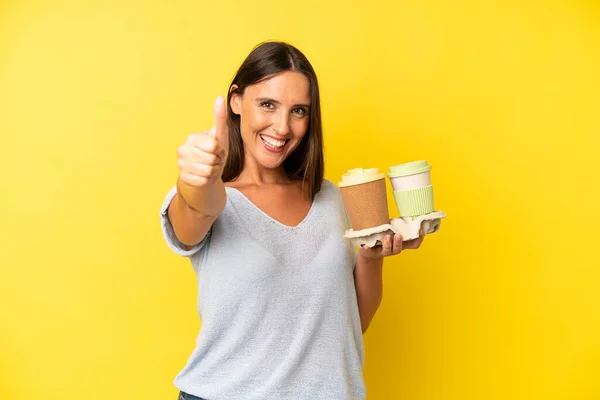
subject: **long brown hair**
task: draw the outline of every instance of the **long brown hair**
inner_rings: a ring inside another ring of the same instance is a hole
[[[303,179],[307,184],[310,198],[313,199],[320,189],[323,181],[324,171],[323,143],[319,88],[315,71],[305,55],[293,46],[284,42],[271,42],[263,43],[254,48],[241,65],[231,83],[227,101],[228,114],[227,118],[229,133],[229,153],[222,176],[224,182],[232,181],[240,175],[244,165],[244,147],[240,130],[240,116],[233,113],[231,106],[231,97],[235,94],[243,95],[245,87],[258,83],[284,71],[294,71],[302,73],[309,80],[311,101],[309,111],[309,120],[307,132],[299,144],[283,163],[284,171],[290,179]],[[237,86],[231,89],[233,85]]]

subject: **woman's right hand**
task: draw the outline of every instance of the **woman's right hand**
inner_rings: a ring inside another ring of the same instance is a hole
[[[214,125],[209,131],[190,134],[183,145],[177,150],[179,171],[179,178],[180,182],[193,188],[204,187],[219,182],[227,159],[228,151],[228,139],[227,117],[224,97],[218,97],[214,104]]]
[[[229,142],[225,101],[223,97],[218,97],[214,104],[214,124],[210,131],[191,134],[177,152],[178,157],[179,175],[177,186],[178,197],[190,208],[195,211],[201,216],[205,217],[216,218],[224,208],[226,203],[226,194],[223,181],[221,177],[227,160]]]

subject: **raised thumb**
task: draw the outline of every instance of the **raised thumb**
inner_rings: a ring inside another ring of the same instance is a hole
[[[225,105],[225,101],[223,96],[218,96],[214,103],[214,108],[213,112],[214,124],[213,129],[210,131],[214,133],[215,138],[226,150],[228,147],[228,139],[227,116],[227,110]]]

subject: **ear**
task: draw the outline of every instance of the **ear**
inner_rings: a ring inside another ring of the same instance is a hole
[[[241,108],[242,97],[241,95],[237,93],[233,93],[231,96],[230,103],[231,108],[234,114],[239,115],[241,112]],[[229,93],[230,91],[230,95],[234,90],[238,88],[238,86],[234,84],[230,87]]]

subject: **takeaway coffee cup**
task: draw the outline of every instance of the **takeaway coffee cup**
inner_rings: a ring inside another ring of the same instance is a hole
[[[390,167],[388,174],[391,183],[396,204],[399,211],[400,217],[413,217],[428,214],[434,211],[433,192],[433,188],[430,175],[431,167],[426,161],[416,161],[402,164]]]
[[[368,169],[357,168],[348,171],[343,175],[339,186],[350,221],[353,230],[356,231],[375,227],[389,223],[388,205],[387,200],[385,174],[380,172],[377,168]]]

